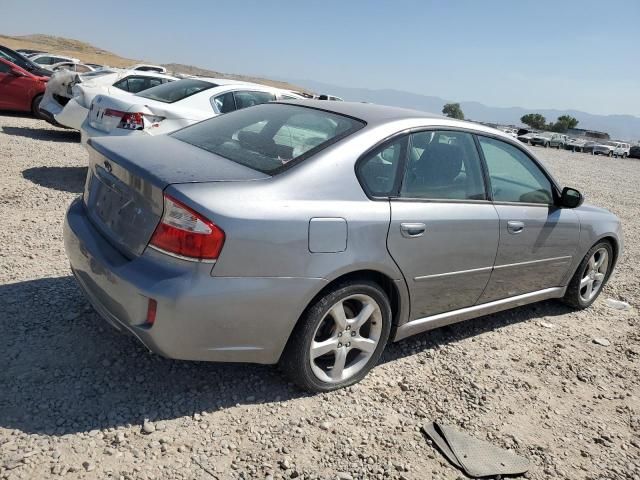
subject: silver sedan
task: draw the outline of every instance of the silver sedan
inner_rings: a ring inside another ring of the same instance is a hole
[[[561,188],[530,151],[509,136],[491,128],[408,110],[345,102],[299,101],[260,105],[207,120],[167,136],[91,140],[88,176],[83,196],[72,203],[67,214],[64,234],[66,251],[78,283],[97,311],[116,328],[133,334],[150,350],[170,358],[209,361],[279,363],[297,385],[312,391],[328,391],[358,382],[376,364],[386,344],[433,328],[546,299],[557,298],[578,309],[589,307],[601,292],[622,252],[620,220],[606,210],[584,204],[582,195],[574,188]]]

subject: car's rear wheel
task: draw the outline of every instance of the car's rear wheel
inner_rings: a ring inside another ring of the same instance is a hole
[[[610,151],[608,154],[609,157],[612,157],[613,153],[613,152]]]
[[[549,147],[549,143],[547,142],[545,142],[544,145],[545,148],[548,148]]]
[[[280,366],[292,381],[305,390],[316,392],[324,392],[338,389],[359,382],[378,361],[389,337],[392,318],[390,303],[384,291],[375,283],[363,280],[339,285],[325,293],[312,304],[303,315],[291,336],[280,361]]]
[[[604,241],[596,244],[587,253],[579,266],[570,282],[562,301],[575,308],[582,309],[589,307],[597,298],[606,284],[610,275],[613,264],[613,252],[610,242]]]
[[[43,94],[42,94],[35,96],[32,101],[31,110],[32,114],[37,118],[43,118],[40,112],[39,107],[40,104],[43,98]]]

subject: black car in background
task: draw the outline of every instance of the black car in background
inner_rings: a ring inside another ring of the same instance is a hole
[[[43,68],[23,55],[5,46],[0,45],[0,57],[20,67],[37,76],[44,76],[51,77],[52,72]]]
[[[636,146],[631,146],[629,154],[629,158],[636,158],[640,159],[640,145],[634,145]]]

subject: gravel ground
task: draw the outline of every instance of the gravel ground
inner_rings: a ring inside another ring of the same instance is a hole
[[[147,353],[142,346],[103,323],[85,301],[70,274],[62,243],[62,220],[67,205],[83,188],[87,157],[75,132],[57,129],[33,118],[0,115],[0,162],[3,177],[0,204],[0,478],[117,478],[122,479],[333,478],[455,479],[461,476],[427,442],[418,429],[426,420],[439,420],[524,455],[532,461],[527,478],[610,479],[640,479],[640,323],[636,312],[640,309],[640,208],[639,203],[640,163],[539,148],[535,150],[562,182],[580,188],[592,202],[613,210],[624,222],[627,249],[616,274],[596,304],[586,311],[574,312],[552,300],[433,331],[390,346],[381,363],[359,385],[331,394],[307,395],[287,384],[274,367],[170,361]],[[632,306],[622,311],[608,306],[606,299],[624,300]]]

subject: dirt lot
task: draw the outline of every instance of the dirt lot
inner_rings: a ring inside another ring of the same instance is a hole
[[[62,243],[62,221],[67,204],[82,191],[87,156],[74,132],[57,129],[28,117],[0,115],[0,165],[2,169],[0,208],[0,478],[118,478],[122,479],[333,478],[455,479],[461,476],[426,441],[418,429],[423,422],[436,419],[521,453],[532,461],[528,478],[610,479],[640,479],[640,294],[640,208],[639,204],[640,160],[618,160],[540,148],[535,150],[562,182],[580,188],[591,201],[614,211],[625,222],[626,252],[614,278],[596,304],[587,311],[575,312],[553,301],[469,321],[415,337],[389,347],[380,365],[359,385],[331,394],[307,396],[286,383],[275,368],[264,366],[208,364],[165,360],[146,352],[142,346],[103,323],[85,301],[70,275]],[[620,311],[605,304],[611,298],[629,302],[630,309]]]

